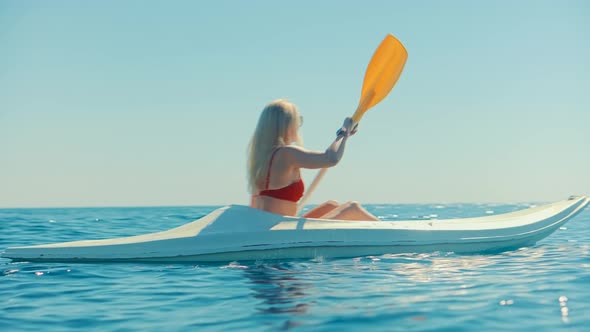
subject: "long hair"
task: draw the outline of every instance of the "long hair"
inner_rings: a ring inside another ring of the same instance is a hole
[[[301,119],[297,107],[292,103],[286,100],[279,99],[268,104],[263,110],[260,116],[257,126],[248,146],[248,160],[247,164],[248,178],[248,189],[253,194],[263,187],[269,165],[271,154],[274,149],[294,143],[302,146],[302,141],[296,129],[301,125]],[[289,129],[295,126],[293,132],[297,133],[296,137],[287,137]]]

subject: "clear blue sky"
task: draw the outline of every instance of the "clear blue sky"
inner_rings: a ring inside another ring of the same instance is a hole
[[[0,207],[247,204],[245,164],[247,143],[263,105],[276,98],[288,98],[299,105],[306,121],[302,129],[306,148],[323,149],[330,143],[343,118],[352,114],[357,104],[365,68],[373,52],[387,32],[401,39],[410,54],[406,67],[391,95],[365,115],[358,134],[351,140],[342,162],[330,171],[312,198],[311,203],[327,199],[356,200],[365,203],[551,201],[576,193],[590,194],[590,1],[300,1],[0,1]],[[309,171],[303,174],[309,185],[316,172]]]

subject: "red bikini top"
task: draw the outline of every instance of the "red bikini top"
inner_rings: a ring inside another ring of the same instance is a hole
[[[297,202],[303,196],[304,190],[304,184],[301,178],[297,181],[291,184],[281,188],[269,190],[268,188],[270,177],[270,172],[272,165],[273,160],[276,153],[278,150],[277,148],[273,153],[271,157],[268,170],[266,179],[265,190],[262,190],[259,194],[259,196],[266,196],[289,201],[293,202]]]

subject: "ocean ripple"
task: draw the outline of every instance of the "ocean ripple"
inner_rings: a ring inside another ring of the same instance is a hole
[[[526,331],[583,330],[590,326],[590,221],[590,211],[585,211],[567,225],[533,247],[492,255],[460,255],[442,252],[423,254],[393,254],[329,260],[321,259],[268,262],[234,262],[222,264],[69,264],[15,263],[0,259],[0,325],[4,331],[60,331],[83,330],[117,331],[196,330],[220,331],[235,330],[271,331],[282,330],[313,331],[391,331],[468,331],[481,330]],[[21,209],[0,210],[0,221],[3,225],[0,250],[10,246],[141,234],[176,227],[206,214],[215,207],[164,208]],[[431,205],[387,205],[369,206],[370,211],[397,219],[407,219],[415,215],[442,219],[455,216],[476,216],[492,210],[496,213],[509,212],[524,207],[520,205],[435,204]]]

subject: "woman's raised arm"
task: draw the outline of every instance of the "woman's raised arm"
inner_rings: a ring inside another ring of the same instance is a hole
[[[307,150],[303,148],[295,146],[289,146],[285,152],[286,161],[294,167],[313,169],[326,168],[334,166],[341,160],[345,149],[346,142],[349,136],[355,132],[352,129],[352,122],[351,118],[346,118],[339,134],[333,142],[324,152]]]

